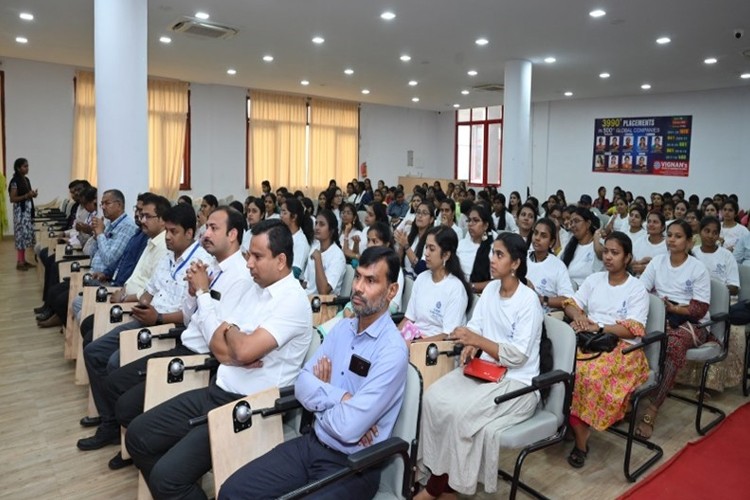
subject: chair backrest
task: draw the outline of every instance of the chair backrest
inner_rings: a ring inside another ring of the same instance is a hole
[[[740,283],[740,290],[738,300],[750,300],[750,264],[743,264],[738,266]]]
[[[547,335],[552,344],[553,366],[554,370],[562,370],[568,373],[573,373],[575,368],[576,354],[576,335],[570,326],[565,322],[553,317],[545,315],[544,319]],[[565,389],[563,385],[558,383],[552,386],[551,390],[544,405],[544,409],[554,414],[558,420],[558,426],[562,425],[564,417]]]
[[[730,297],[729,291],[725,283],[717,279],[711,278],[711,296],[709,308],[709,312],[712,318],[717,314],[724,313],[729,313]],[[726,325],[722,322],[711,327],[711,333],[722,343],[726,334]]]
[[[666,310],[663,301],[656,294],[649,294],[649,307],[646,328],[647,333],[660,331],[664,333],[666,326]],[[659,374],[660,368],[660,362],[659,364],[661,346],[661,342],[655,342],[643,348],[651,370],[655,376]]]
[[[391,435],[400,438],[410,444],[411,466],[416,466],[417,450],[416,442],[419,436],[419,428],[421,416],[422,388],[422,379],[418,369],[410,363],[408,367],[406,385],[403,404]],[[404,467],[403,461],[398,457],[394,457],[383,470],[381,475],[379,492],[402,498]]]
[[[355,270],[351,265],[346,265],[343,280],[342,282],[340,295],[344,297],[350,297],[351,293]]]
[[[321,337],[316,328],[312,328],[312,338],[311,342],[309,346],[303,362],[303,366],[311,359],[321,344]]]
[[[477,294],[473,294],[472,303],[469,309],[466,313],[466,322],[468,323],[471,319],[476,306],[481,296]]]
[[[405,275],[404,280],[404,288],[402,296],[402,300],[401,311],[404,312],[407,310],[408,304],[412,293],[414,282],[415,281],[411,278]]]

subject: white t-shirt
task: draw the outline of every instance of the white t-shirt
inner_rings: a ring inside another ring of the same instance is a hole
[[[457,236],[459,241],[464,238],[464,230],[458,225],[454,222],[454,224],[450,227],[453,229]],[[434,223],[434,227],[439,227],[437,226],[443,225],[442,224],[439,218],[436,218],[435,222]]]
[[[539,373],[539,355],[543,313],[537,295],[527,286],[520,284],[514,294],[508,298],[501,298],[499,292],[502,282],[496,279],[486,286],[473,312],[468,328],[497,343],[511,345],[527,356],[527,360],[521,367],[509,367],[505,376],[528,386]],[[492,362],[498,362],[484,352],[480,358]]]
[[[614,218],[613,229],[614,231],[618,231],[628,233],[630,228],[629,221],[629,216],[622,217],[618,214],[614,214],[610,219],[611,222]]]
[[[358,236],[360,239],[359,247],[360,253],[366,248],[366,235],[367,233],[354,228],[350,232],[346,238],[343,232],[341,232],[339,239],[342,250],[346,244],[349,250],[354,250],[354,236]]]
[[[628,230],[623,232],[630,238],[630,239],[634,246],[638,240],[647,237],[647,232],[645,229],[641,228],[636,232],[634,233],[630,231],[629,227]]]
[[[243,253],[249,253],[252,237],[252,229],[249,228],[244,231],[241,246]]]
[[[310,250],[310,246],[302,229],[298,229],[293,235],[293,267],[299,268],[301,272],[300,277],[304,275],[309,259]]]
[[[238,325],[241,331],[249,335],[257,329],[262,328],[272,335],[276,340],[278,347],[262,357],[263,366],[259,368],[251,368],[221,364],[218,369],[216,380],[217,385],[224,390],[233,393],[249,395],[274,386],[283,387],[293,383],[299,373],[314,333],[312,326],[312,313],[308,298],[291,272],[286,277],[263,289],[254,283],[241,305],[227,321]]]
[[[732,254],[726,248],[718,247],[716,251],[712,253],[704,253],[699,247],[693,249],[694,256],[704,264],[708,270],[711,277],[716,279],[728,285],[740,286],[739,272],[737,263]]]
[[[593,273],[601,271],[603,267],[602,261],[597,258],[595,253],[593,241],[585,245],[577,244],[573,258],[568,266],[568,273],[571,280],[580,286],[587,277]]]
[[[404,262],[403,268],[406,275],[415,276],[414,267],[411,263],[410,259],[405,255],[403,262]],[[420,240],[419,236],[417,235],[414,240],[410,248],[416,253],[416,250]]]
[[[346,261],[343,252],[335,242],[326,251],[321,253],[323,269],[325,273],[328,284],[331,286],[333,295],[339,295],[343,281],[346,265]],[[309,261],[305,271],[304,279],[307,283],[306,291],[308,295],[322,293],[318,291],[316,283],[316,267],[312,261]],[[320,250],[320,242],[316,239],[310,249],[310,255],[315,250]]]
[[[459,259],[460,264],[466,280],[469,281],[473,268],[477,252],[479,248],[480,244],[473,241],[470,235],[467,235],[466,237],[460,240],[457,249],[456,254]]]
[[[415,281],[405,315],[410,320],[416,325],[425,337],[452,332],[456,327],[465,325],[468,300],[465,288],[459,279],[450,274],[438,283],[433,282],[431,270],[427,270],[419,275]]]
[[[691,299],[710,304],[710,275],[705,265],[695,257],[689,256],[683,264],[677,267],[672,266],[669,254],[663,254],[655,257],[650,261],[640,279],[648,292],[654,290],[660,298],[666,297],[680,305],[688,305]],[[701,322],[709,319],[708,312],[701,320]]]
[[[605,271],[596,273],[588,277],[577,291],[573,297],[578,306],[587,310],[587,315],[592,321],[606,325],[615,325],[618,321],[633,320],[645,327],[649,308],[649,296],[641,281],[630,275],[625,282],[616,286],[609,285],[609,273]],[[640,339],[622,339],[633,344]]]
[[[416,216],[416,213],[411,211],[411,208],[397,226],[396,230],[406,231],[407,235],[411,228],[411,226]]]
[[[663,255],[668,253],[666,242],[666,238],[657,244],[652,244],[649,240],[647,235],[633,242],[633,254],[634,260],[639,261],[647,257],[653,258],[659,255]]]
[[[748,234],[748,229],[740,224],[738,222],[734,227],[730,228],[726,228],[722,226],[720,233],[721,239],[723,237],[724,241],[723,248],[734,248],[738,240],[739,240]]]
[[[501,230],[498,227],[499,220],[499,216],[493,212],[492,217],[495,229],[501,231],[516,232],[518,228],[515,220],[513,216],[506,210],[504,220],[505,218],[505,228]]]
[[[550,253],[544,261],[540,262],[533,262],[530,256],[534,253],[532,251],[527,259],[527,278],[531,283],[538,296],[557,297],[572,297],[574,293],[568,270],[559,258]],[[548,313],[549,308],[545,306],[544,309]]]

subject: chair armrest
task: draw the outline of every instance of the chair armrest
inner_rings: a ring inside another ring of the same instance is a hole
[[[188,420],[188,423],[189,427],[198,427],[198,426],[206,424],[208,421],[208,417],[207,415],[203,415],[201,416],[192,418]]]
[[[294,409],[303,407],[293,394],[291,395],[284,396],[275,400],[273,407],[262,409],[260,412],[261,416],[266,417],[282,414]]]
[[[711,318],[709,321],[696,325],[700,328],[703,328],[713,326],[723,322],[729,322],[729,316],[728,312],[722,312],[711,316]]]
[[[289,395],[294,395],[294,391],[295,389],[294,385],[290,385],[279,388],[279,391],[280,397],[291,396]]]
[[[349,455],[347,461],[348,467],[354,470],[360,471],[382,462],[394,455],[408,453],[409,447],[409,443],[398,437],[391,437],[379,443],[369,446],[358,452]]]
[[[186,328],[183,324],[182,326],[177,326],[170,328],[167,332],[163,334],[157,335],[158,338],[167,339],[173,338],[174,339],[179,339]]]
[[[346,305],[350,300],[350,297],[342,296],[337,296],[326,302],[323,302],[323,305],[335,306],[342,307]]]
[[[513,391],[497,397],[494,400],[495,404],[501,404],[501,403],[521,396],[553,385],[561,382],[569,384],[574,379],[573,375],[562,370],[552,370],[544,374],[538,376],[532,379],[532,385],[524,388]]]
[[[666,338],[666,333],[660,331],[648,332],[642,339],[640,343],[632,345],[622,350],[622,354],[628,354],[636,350],[644,348],[648,345],[657,342],[661,341]]]

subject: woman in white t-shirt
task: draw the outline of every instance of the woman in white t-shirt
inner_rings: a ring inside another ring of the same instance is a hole
[[[634,242],[633,249],[634,259],[631,268],[633,272],[636,276],[640,276],[644,271],[651,260],[658,255],[665,255],[668,251],[664,235],[665,225],[665,219],[662,213],[653,211],[648,215],[646,229],[647,235]]]
[[[424,263],[420,263],[422,256],[428,229],[433,228],[434,218],[432,207],[429,203],[424,202],[419,205],[414,222],[408,232],[400,230],[395,231],[394,236],[397,245],[396,250],[403,262],[404,271],[405,275],[414,278],[424,270]]]
[[[360,254],[363,250],[360,246],[366,238],[366,233],[363,232],[363,227],[355,207],[352,203],[346,202],[341,205],[341,221],[339,243],[345,255],[347,262],[358,258]]]
[[[697,325],[709,319],[708,313],[710,301],[710,275],[704,264],[689,253],[692,242],[692,230],[685,220],[676,220],[667,228],[667,247],[669,253],[656,256],[649,263],[640,278],[646,290],[655,292],[664,302],[666,310],[668,343],[662,380],[655,394],[650,395],[650,403],[641,418],[636,432],[642,437],[647,438],[651,436],[658,411],[673,386],[678,372],[685,365],[687,350],[705,343],[708,333],[705,327],[700,329]]]
[[[641,238],[647,235],[644,225],[647,219],[647,213],[645,209],[639,205],[634,205],[630,207],[628,222],[629,220],[629,227],[627,231],[623,231],[630,238],[632,243],[634,244]]]
[[[536,206],[527,202],[522,205],[517,216],[517,232],[527,243],[527,249],[530,244],[533,225],[536,221],[538,217],[538,214]]]
[[[419,275],[415,281],[404,318],[399,327],[406,340],[423,339],[433,341],[442,340],[456,328],[466,324],[466,316],[473,298],[470,287],[466,282],[456,253],[458,242],[455,232],[445,226],[439,226],[430,229],[427,234],[424,250],[424,258],[427,270]]]
[[[300,201],[293,197],[285,198],[285,202],[281,205],[280,218],[287,226],[292,234],[293,240],[293,271],[296,279],[300,279],[304,274],[309,261],[310,245],[313,240],[313,235],[314,231],[310,219],[305,213],[304,207]]]
[[[716,217],[705,217],[700,221],[701,234],[701,245],[697,248],[693,248],[693,255],[705,265],[708,270],[711,277],[719,280],[727,286],[731,295],[737,295],[739,291],[739,272],[737,263],[732,253],[725,248],[718,245],[721,227],[721,223]]]
[[[423,199],[420,193],[418,192],[413,194],[410,202],[410,206],[408,211],[406,215],[402,218],[401,222],[397,225],[397,230],[402,230],[408,234],[409,231],[413,222],[416,217],[416,212]]]
[[[314,233],[316,239],[311,247],[310,258],[306,268],[304,284],[308,295],[317,294],[327,294],[340,295],[346,264],[343,252],[339,246],[338,236],[337,221],[334,213],[326,208],[318,212]]]
[[[460,228],[456,222],[456,205],[452,200],[446,199],[439,203],[439,211],[440,219],[435,221],[435,226],[441,225],[452,229],[456,234],[458,240],[460,241],[464,236],[464,231]]]
[[[248,256],[252,235],[252,227],[259,222],[264,219],[265,212],[264,197],[256,197],[250,196],[246,201],[246,214],[247,228],[243,235],[241,246],[242,253],[246,257]]]
[[[467,225],[468,229],[466,237],[459,241],[457,253],[464,277],[470,284],[473,293],[480,293],[491,280],[490,267],[490,257],[493,239],[493,224],[491,216],[487,208],[482,205],[474,205],[467,213]]]
[[[737,222],[736,217],[739,211],[738,204],[730,198],[724,204],[722,209],[723,219],[720,236],[723,241],[722,246],[731,252],[733,251],[736,244],[743,237],[748,234],[748,229]]]
[[[598,217],[586,208],[577,207],[571,215],[570,222],[570,238],[563,251],[561,259],[566,266],[572,282],[580,286],[589,275],[599,271],[603,268],[601,260],[596,257],[593,239],[599,223]]]
[[[626,233],[630,230],[628,205],[624,198],[618,196],[615,200],[614,204],[616,212],[611,217],[606,226],[605,237],[609,232],[616,231]]]
[[[626,271],[632,257],[632,243],[626,234],[615,230],[606,238],[603,253],[603,264],[606,271],[592,274],[584,282],[572,298],[565,300],[565,314],[572,319],[571,326],[577,332],[589,332],[610,333],[620,338],[613,352],[605,352],[593,359],[576,363],[576,382],[571,405],[570,424],[575,436],[575,445],[568,457],[569,464],[576,468],[583,467],[589,450],[588,442],[592,428],[598,431],[605,430],[624,417],[632,392],[648,379],[649,365],[642,349],[624,356],[623,349],[637,342],[644,335],[649,305],[648,293],[641,282]],[[589,357],[592,355],[579,352],[580,357]]]
[[[363,222],[364,226],[362,233],[362,239],[359,244],[360,249],[360,253],[364,251],[369,244],[367,235],[370,227],[371,227],[378,222],[389,223],[385,205],[378,203],[371,203],[366,206],[365,211],[366,211]]]
[[[556,225],[550,218],[541,218],[534,226],[532,233],[532,241],[531,248],[527,258],[527,277],[529,284],[535,290],[546,314],[551,309],[561,309],[564,299],[574,294],[567,268],[559,258],[555,256],[552,250],[556,244],[555,237]]]

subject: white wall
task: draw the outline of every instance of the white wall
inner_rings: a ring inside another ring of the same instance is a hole
[[[33,187],[39,190],[38,202],[43,203],[59,196],[67,196],[67,186],[70,180],[73,128],[73,88],[74,68],[67,66],[13,59],[3,59],[2,69],[5,75],[5,100],[6,176],[8,181],[13,174],[13,163],[17,157],[27,157],[30,167],[29,177]],[[12,234],[12,206],[8,203],[10,230]],[[4,188],[7,197],[7,184]]]
[[[534,104],[532,118],[533,142],[532,193],[542,200],[559,188],[565,190],[568,201],[575,201],[583,192],[594,193],[600,184],[606,186],[610,194],[616,185],[635,194],[647,195],[654,191],[665,192],[683,188],[688,194],[695,193],[701,196],[710,196],[717,192],[737,192],[742,206],[747,206],[750,199],[750,164],[745,149],[750,137],[750,93],[746,87],[708,91],[672,94],[658,94],[619,98],[555,101]],[[643,176],[623,174],[593,173],[591,169],[595,119],[609,117],[666,116],[671,115],[693,115],[689,177]]]
[[[374,181],[382,179],[389,185],[395,184],[399,176],[434,177],[453,177],[453,151],[454,133],[452,112],[444,113],[378,105],[362,104],[360,116],[360,144],[359,161],[368,163],[368,176]],[[414,167],[407,167],[407,153],[412,150]]]

